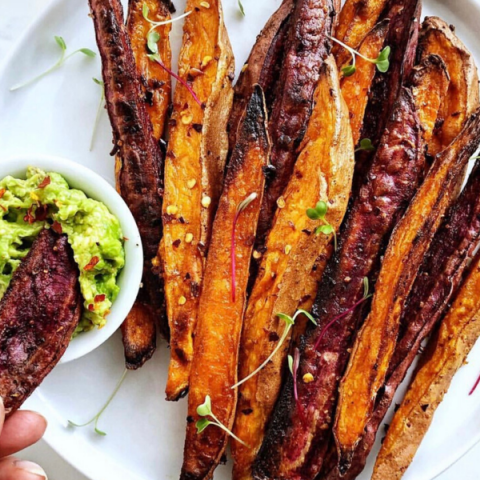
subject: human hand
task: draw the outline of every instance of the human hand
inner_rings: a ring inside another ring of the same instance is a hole
[[[11,456],[13,454],[37,442],[43,435],[47,426],[46,421],[42,416],[36,413],[28,411],[18,411],[5,421],[5,415],[3,403],[0,396],[0,480],[45,480],[48,478],[42,468],[32,462],[21,460]]]

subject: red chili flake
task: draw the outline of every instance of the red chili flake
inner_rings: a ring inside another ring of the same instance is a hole
[[[45,221],[47,217],[48,211],[48,206],[46,205],[39,204],[35,212],[35,220],[38,221]]]
[[[90,311],[94,311],[95,309],[94,305],[93,304],[89,304],[88,306],[88,310]]]
[[[63,233],[63,229],[60,223],[56,221],[54,221],[51,227],[53,231],[59,234],[61,234]]]
[[[100,294],[95,296],[94,300],[96,303],[105,301],[106,297],[106,295],[104,294]]]
[[[91,270],[99,263],[100,259],[96,256],[94,256],[90,261],[84,268],[85,271],[89,271]]]
[[[32,224],[35,222],[35,218],[32,213],[33,208],[33,204],[27,211],[27,214],[25,215],[23,220],[27,223]]]
[[[1,188],[0,191],[0,199],[3,198],[4,194],[5,194],[6,190],[5,188]]]
[[[43,189],[48,186],[51,182],[51,178],[48,176],[46,176],[43,180],[38,186],[37,188],[39,189]]]

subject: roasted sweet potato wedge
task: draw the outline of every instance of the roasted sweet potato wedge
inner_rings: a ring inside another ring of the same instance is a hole
[[[340,12],[335,33],[336,38],[356,50],[374,27],[388,3],[388,0],[347,0]],[[332,51],[336,59],[339,68],[350,61],[350,53],[338,44],[334,44]]]
[[[265,181],[263,169],[268,164],[269,146],[267,130],[267,116],[263,94],[259,86],[255,88],[240,125],[237,145],[229,163],[223,191],[214,223],[213,234],[206,267],[204,287],[201,294],[193,364],[190,380],[190,391],[188,399],[188,423],[181,480],[210,479],[224,452],[228,439],[228,433],[213,424],[198,433],[195,422],[200,419],[197,409],[209,395],[211,399],[213,415],[227,428],[232,429],[237,399],[237,389],[231,389],[237,380],[238,353],[243,320],[250,263]],[[245,209],[240,205],[253,194],[258,195]]]
[[[212,223],[217,205],[223,178],[223,171],[228,150],[227,125],[233,94],[231,83],[234,65],[233,55],[224,24],[221,1],[188,0],[185,10],[192,12],[185,20],[182,47],[179,60],[179,77],[189,84],[190,90],[179,81],[174,92],[173,111],[169,124],[169,138],[165,166],[165,184],[163,214],[164,237],[154,264],[163,266],[166,287],[165,292],[170,333],[171,358],[166,392],[167,400],[176,400],[187,391],[193,351],[193,337],[197,319],[199,295],[202,288],[205,258],[209,246]]]
[[[396,227],[385,254],[372,303],[371,311],[356,339],[347,369],[341,383],[334,429],[335,438],[339,452],[339,472],[348,470],[356,446],[361,439],[366,425],[373,411],[378,391],[385,381],[387,373],[396,345],[402,312],[425,254],[447,210],[456,198],[463,182],[466,167],[478,144],[476,140],[479,120],[474,116],[456,140],[436,158],[425,180],[416,194],[405,214]]]
[[[297,393],[294,397],[294,378],[290,375],[284,385],[253,469],[255,479],[269,478],[295,480],[316,477],[320,470],[331,433],[330,429],[339,381],[347,362],[353,333],[357,327],[364,295],[365,277],[370,277],[376,270],[383,247],[387,241],[395,224],[414,194],[423,173],[424,159],[421,153],[421,130],[411,92],[404,87],[391,115],[380,147],[377,151],[368,175],[370,181],[361,187],[360,194],[354,200],[341,231],[339,247],[327,264],[313,309],[319,327],[309,326],[300,348],[301,356],[297,375],[295,379]],[[309,381],[304,383],[303,378],[308,374]]]
[[[56,365],[66,350],[80,318],[82,310],[82,299],[78,280],[79,272],[66,236],[60,236],[50,229],[42,231],[34,242],[30,251],[14,274],[9,287],[0,303],[0,397],[3,401],[7,417],[16,411],[33,392]]]
[[[422,26],[419,42],[418,55],[420,59],[432,54],[439,55],[445,63],[450,77],[450,82],[448,92],[442,107],[442,111],[440,117],[443,121],[438,123],[428,152],[433,156],[448,146],[459,134],[466,120],[474,111],[477,107],[479,100],[478,73],[473,57],[464,45],[458,38],[450,26],[438,17],[427,17]]]
[[[113,153],[117,154],[116,163],[116,180],[117,188],[132,212],[140,231],[144,251],[143,286],[136,301],[142,305],[137,309],[150,314],[142,316],[143,320],[148,323],[148,329],[137,323],[139,316],[137,312],[127,318],[122,328],[127,368],[134,369],[141,367],[154,353],[156,346],[155,325],[157,321],[164,336],[168,336],[168,328],[165,324],[163,282],[161,277],[153,273],[152,260],[155,256],[162,233],[161,221],[163,156],[158,143],[153,134],[152,124],[147,111],[135,64],[135,60],[123,20],[123,8],[119,0],[89,0],[90,7],[96,34],[96,38],[102,61],[102,72],[105,88],[107,109],[112,127],[114,148]],[[133,337],[131,332],[137,332]]]
[[[239,379],[245,378],[257,369],[271,354],[276,347],[286,327],[276,314],[282,313],[292,316],[310,284],[306,282],[317,258],[321,255],[328,257],[331,252],[332,235],[314,234],[315,229],[321,223],[307,218],[306,211],[321,201],[329,202],[328,221],[338,231],[348,204],[354,165],[354,150],[346,105],[341,95],[337,70],[334,59],[331,55],[323,66],[318,86],[315,92],[313,110],[293,174],[282,196],[282,207],[277,210],[272,228],[267,238],[266,249],[246,310],[240,350]],[[234,480],[248,480],[252,478],[251,467],[263,439],[264,431],[280,390],[286,356],[289,346],[289,337],[266,367],[255,376],[239,387],[239,400],[234,430],[235,435],[243,440],[248,447],[234,441],[232,447],[234,462]]]
[[[273,103],[275,88],[278,81],[283,60],[284,52],[289,29],[289,20],[293,10],[294,0],[284,0],[280,7],[270,18],[259,35],[243,68],[234,89],[234,100],[228,126],[230,150],[235,146],[237,129],[254,87],[257,83],[263,89],[268,111]]]
[[[311,112],[314,91],[317,85],[321,67],[329,53],[334,9],[332,0],[297,0],[293,11],[283,61],[269,123],[269,131],[272,144],[271,163],[274,170],[267,180],[267,185],[262,207],[255,248],[257,252],[263,253],[267,234],[271,227],[278,200],[291,176],[298,153],[298,147],[303,138]]]
[[[352,132],[355,146],[359,143],[363,125],[364,116],[368,101],[369,94],[376,71],[375,65],[359,57],[356,63],[356,73],[351,76],[342,78],[341,83],[342,93],[349,109]],[[385,20],[376,25],[366,37],[359,47],[359,53],[368,58],[377,58],[380,52],[383,48],[389,27],[389,21]]]
[[[372,480],[400,479],[410,464],[433,419],[434,414],[448,389],[455,373],[465,362],[467,356],[480,334],[480,269],[480,253],[473,263],[469,274],[461,288],[451,308],[443,321],[439,331],[432,339],[411,384],[399,409],[396,413],[391,423],[376,462]]]
[[[442,59],[437,55],[431,55],[423,58],[420,64],[415,67],[412,72],[412,77],[410,81],[419,116],[423,131],[423,138],[428,151],[435,126],[438,122],[443,122],[443,119],[438,117],[443,113],[439,110],[445,100],[450,81],[446,66]]]
[[[158,22],[170,20],[169,0],[129,0],[127,23],[127,30],[135,59],[136,67],[148,113],[152,124],[154,137],[159,141],[164,134],[167,112],[170,101],[171,85],[171,78],[168,72],[159,64],[149,59],[148,54],[153,53],[148,50],[147,43],[147,36],[152,26],[143,16],[143,5],[148,6],[148,17],[152,20]],[[156,27],[155,31],[160,35],[157,44],[158,52],[163,63],[169,70],[171,67],[171,52],[169,36],[172,24],[169,23]]]

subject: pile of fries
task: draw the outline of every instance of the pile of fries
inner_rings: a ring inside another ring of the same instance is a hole
[[[234,480],[319,480],[354,479],[360,474],[395,393],[425,341],[430,338],[405,397],[392,422],[376,462],[372,479],[400,479],[412,460],[453,377],[480,334],[480,195],[480,160],[472,159],[480,143],[479,77],[472,56],[449,25],[436,16],[421,21],[421,0],[347,0],[342,9],[336,0],[285,0],[263,28],[234,87],[234,58],[224,23],[221,0],[188,0],[178,72],[172,72],[169,37],[172,6],[168,0],[130,0],[126,26],[119,0],[89,0],[102,60],[108,113],[113,127],[118,189],[138,221],[145,252],[143,289],[122,330],[128,368],[139,368],[154,353],[156,327],[170,340],[171,357],[166,395],[169,401],[188,395],[188,414],[182,480],[211,479],[231,439]],[[171,76],[177,80],[171,103]],[[475,163],[464,187],[466,172]]]

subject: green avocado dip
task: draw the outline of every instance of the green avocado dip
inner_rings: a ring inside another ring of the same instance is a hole
[[[79,268],[79,283],[84,302],[84,312],[74,335],[95,327],[102,328],[106,323],[106,318],[119,291],[117,277],[125,262],[124,239],[119,221],[101,202],[88,198],[82,191],[71,189],[65,179],[57,173],[47,173],[37,168],[28,167],[25,181],[9,176],[0,181],[0,300],[6,291],[15,271],[28,252],[35,238],[43,228],[51,228],[58,233],[66,234],[73,251],[75,260]]]

